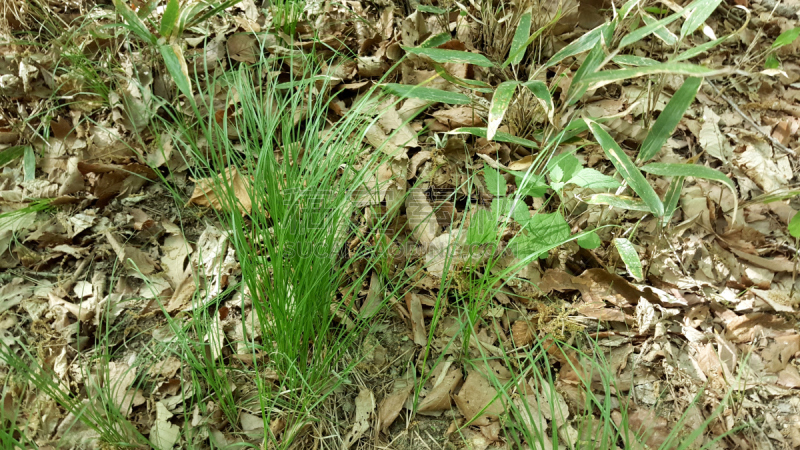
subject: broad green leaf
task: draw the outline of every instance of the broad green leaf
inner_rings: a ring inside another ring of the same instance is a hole
[[[510,105],[519,82],[511,80],[501,83],[497,88],[492,99],[489,111],[487,131],[487,139],[492,141],[498,129],[506,112]]]
[[[788,225],[788,230],[791,236],[796,238],[800,238],[800,212],[794,214],[793,218],[790,221]]]
[[[686,16],[686,19],[681,28],[681,39],[691,34],[701,26],[716,9],[718,7],[722,0],[695,0],[680,13]]]
[[[190,79],[188,75],[188,70],[181,47],[176,43],[171,45],[158,45],[158,48],[164,60],[169,73],[172,77],[180,91],[190,100],[193,99]]]
[[[124,26],[130,29],[135,34],[142,39],[154,45],[156,44],[157,39],[149,30],[145,24],[130,7],[126,4],[124,0],[112,0],[117,11],[122,17],[125,22]]]
[[[677,208],[678,203],[682,190],[685,178],[680,176],[673,178],[665,196],[665,214],[661,221],[662,226],[668,225]]]
[[[35,179],[36,163],[36,159],[33,147],[31,146],[26,146],[24,152],[23,161],[24,181],[31,181]]]
[[[664,27],[681,17],[682,13],[675,13],[665,18],[635,30],[622,38],[618,47],[618,51],[627,46],[637,42],[653,33],[660,28]]]
[[[649,66],[659,64],[659,62],[650,58],[632,55],[617,55],[612,58],[612,61],[616,63],[621,65],[634,66]]]
[[[168,38],[171,34],[178,20],[180,11],[180,5],[179,0],[169,0],[163,14],[160,26],[160,35],[163,37]]]
[[[651,212],[649,207],[641,199],[625,196],[612,194],[602,193],[600,194],[595,194],[586,199],[585,202],[589,204],[604,205],[635,211]]]
[[[560,213],[538,213],[532,216],[524,226],[526,233],[515,238],[511,243],[514,253],[519,257],[527,256],[537,254],[541,256],[548,250],[569,240],[570,236],[570,229],[568,224]]]
[[[507,190],[507,184],[501,173],[492,167],[486,166],[484,168],[484,175],[489,192],[496,197],[501,197],[505,195]]]
[[[773,54],[769,54],[766,59],[764,66],[765,69],[779,69],[780,67],[780,60]]]
[[[693,102],[702,82],[702,78],[692,77],[685,80],[681,87],[672,97],[664,109],[655,122],[644,141],[640,150],[637,160],[644,162],[649,160],[655,156],[661,149],[664,144],[672,134],[689,106]]]
[[[619,9],[619,16],[622,20],[626,19],[628,14],[635,9],[638,4],[639,4],[640,0],[629,0]]]
[[[501,67],[505,67],[512,63],[517,57],[521,58],[526,48],[547,29],[555,23],[561,18],[561,9],[559,8],[551,21],[538,29],[523,42],[517,50],[511,50],[508,59],[503,63]]]
[[[550,179],[559,182],[565,182],[571,179],[581,168],[580,161],[571,153],[564,153],[553,158],[547,166],[549,173]]]
[[[730,69],[714,70],[701,66],[692,64],[667,62],[654,65],[635,68],[602,71],[594,74],[587,75],[582,81],[587,84],[589,89],[593,89],[614,82],[638,77],[648,75],[667,73],[677,75],[684,75],[702,77],[711,76],[730,73]]]
[[[484,209],[479,209],[472,217],[469,223],[469,227],[467,230],[467,245],[491,243],[495,241],[497,236],[497,230],[498,224],[496,219],[491,212]]]
[[[495,65],[484,56],[480,54],[470,52],[436,48],[402,47],[406,52],[417,55],[426,56],[435,61],[441,63],[464,63],[476,65],[482,67],[492,67]]]
[[[642,264],[634,245],[627,239],[623,238],[615,238],[614,241],[616,247],[628,271],[634,279],[640,281],[644,279]]]
[[[21,145],[19,146],[14,146],[0,151],[0,167],[18,158],[24,154],[27,146]]]
[[[532,14],[529,10],[521,16],[511,44],[510,55],[507,61],[511,64],[519,64],[524,56],[527,40],[529,38],[532,19]]]
[[[590,31],[557,52],[543,67],[544,68],[552,67],[568,57],[576,55],[592,49],[600,40],[600,38],[607,24],[603,24]]]
[[[499,142],[504,142],[519,145],[528,148],[539,149],[539,144],[533,141],[518,137],[502,131],[497,131],[494,136],[494,141]],[[462,127],[451,131],[447,134],[455,134],[468,133],[480,137],[487,138],[487,129],[484,127]]]
[[[492,200],[491,208],[498,222],[501,220],[501,217],[511,217],[519,223],[524,224],[531,217],[527,206],[520,197],[515,198],[511,197],[497,197]]]
[[[575,184],[581,187],[595,189],[614,189],[619,187],[621,183],[612,177],[605,175],[594,169],[590,168],[583,168],[571,178],[567,181],[570,183]]]
[[[689,59],[709,50],[733,35],[728,35],[705,43],[691,48],[680,54],[670,61],[677,62]]]
[[[795,27],[780,34],[772,44],[771,48],[774,49],[790,44],[796,40],[800,35],[800,27]]]
[[[733,215],[735,218],[738,210],[738,198],[735,185],[732,180],[718,170],[695,164],[652,163],[642,167],[643,171],[656,175],[665,176],[702,178],[721,182],[730,189],[734,200],[734,208]]]
[[[517,172],[513,171],[510,173],[514,174],[517,187],[517,193],[520,197],[524,197],[528,196],[536,198],[542,198],[550,187],[546,182],[543,175],[535,175],[531,174],[526,177],[526,172]]]
[[[452,35],[448,32],[444,32],[439,34],[431,36],[418,46],[421,48],[434,48],[444,44],[452,40]]]
[[[401,98],[416,98],[428,101],[434,103],[457,104],[470,104],[470,98],[464,94],[419,86],[415,86],[391,83],[382,86],[384,90]]]
[[[552,123],[555,110],[552,97],[546,84],[541,81],[536,80],[527,82],[521,84],[530,90],[542,105],[547,113],[548,118]]]
[[[595,122],[591,121],[587,121],[593,134],[615,167],[630,186],[642,199],[648,206],[653,214],[658,217],[663,216],[664,210],[663,204],[656,193],[639,170],[625,153],[608,133]]]
[[[597,248],[603,244],[596,232],[592,231],[578,236],[576,240],[579,246],[582,248],[591,250]]]
[[[654,34],[666,44],[670,46],[675,45],[678,41],[678,37],[671,32],[664,26],[660,26],[653,31],[653,35]],[[654,24],[657,20],[651,16],[647,14],[642,14],[642,18],[645,24],[648,25]]]

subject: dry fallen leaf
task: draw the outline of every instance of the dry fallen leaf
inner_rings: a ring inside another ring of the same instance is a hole
[[[439,383],[434,386],[428,394],[419,404],[417,412],[427,412],[449,410],[451,406],[451,397],[460,385],[462,378],[461,369],[453,368],[448,371],[446,375]]]
[[[342,446],[343,449],[348,449],[354,445],[370,427],[370,418],[374,411],[375,407],[375,400],[372,391],[363,388],[355,400],[355,416],[352,429],[344,438]]]
[[[490,382],[479,371],[472,371],[468,375],[466,380],[458,393],[454,398],[456,404],[459,410],[466,420],[471,420],[474,425],[483,426],[489,425],[491,419],[496,419],[503,413],[504,409],[501,402],[497,398],[497,392]]]
[[[243,215],[251,213],[252,203],[250,197],[251,184],[250,180],[242,176],[236,167],[231,166],[223,173],[214,178],[206,178],[197,180],[191,197],[187,203],[187,206],[192,204],[211,207],[219,211],[235,206]],[[228,189],[232,188],[236,203],[233,206],[230,203],[232,199],[228,198],[220,199],[217,193],[222,189],[226,189],[224,194],[229,195]]]

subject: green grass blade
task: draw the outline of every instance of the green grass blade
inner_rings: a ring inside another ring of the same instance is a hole
[[[612,61],[618,64],[623,65],[639,67],[640,66],[650,66],[654,65],[659,64],[659,62],[650,58],[632,55],[617,55],[612,58]]]
[[[716,46],[733,35],[728,35],[705,43],[691,48],[680,54],[670,61],[677,62],[687,60],[707,51]]]
[[[567,105],[573,104],[579,100],[587,90],[587,84],[582,82],[582,80],[595,73],[600,69],[607,55],[602,45],[596,45],[590,52],[581,64],[579,68],[576,72],[573,78],[567,93]]]
[[[415,86],[391,83],[382,86],[385,91],[403,98],[417,98],[435,103],[456,104],[470,104],[470,98],[464,94],[419,86]]]
[[[678,202],[681,194],[685,178],[681,176],[673,178],[665,196],[665,214],[661,221],[662,225],[666,226],[669,222],[677,209]]]
[[[551,123],[553,120],[555,110],[553,101],[549,90],[544,82],[536,80],[521,84],[525,87],[529,89],[540,102],[544,108]]]
[[[665,18],[635,30],[621,39],[618,49],[620,49],[637,42],[653,33],[657,30],[673,22],[681,17],[682,13],[675,13]]]
[[[643,280],[643,269],[641,261],[635,248],[629,240],[625,238],[615,238],[614,243],[626,267],[633,278],[639,281]]]
[[[112,0],[117,11],[122,17],[125,22],[124,25],[142,39],[154,45],[156,44],[157,39],[149,30],[145,24],[130,7],[126,4],[124,0]]]
[[[582,81],[588,85],[588,89],[594,89],[607,84],[627,79],[650,75],[663,74],[684,75],[688,76],[703,77],[712,76],[730,73],[730,69],[713,70],[699,65],[684,63],[667,62],[654,65],[636,68],[603,71],[586,76]]]
[[[678,37],[671,32],[664,26],[660,26],[654,30],[653,34],[654,34],[666,44],[670,46],[675,45],[678,41]],[[654,24],[657,20],[648,14],[642,14],[642,18],[646,25]]]
[[[181,47],[176,44],[170,45],[159,45],[158,48],[165,62],[166,67],[173,78],[178,88],[187,98],[190,102],[192,99],[192,93],[191,84],[186,63]]]
[[[513,80],[501,83],[496,89],[490,106],[488,119],[487,134],[487,139],[492,140],[497,131],[504,116],[507,111],[512,100],[517,87],[519,83]]]
[[[509,57],[504,65],[509,64],[518,64],[521,62],[527,47],[527,40],[530,36],[530,31],[532,20],[532,14],[529,10],[521,16],[515,33],[511,45]]]
[[[520,61],[526,48],[546,30],[558,21],[561,17],[561,9],[559,8],[554,16],[549,23],[541,27],[526,39],[522,45],[516,50],[512,49],[507,60],[501,66],[505,67],[513,63],[511,62],[519,56]],[[531,28],[529,24],[528,29]]]
[[[494,65],[490,60],[481,54],[463,51],[451,50],[447,49],[410,47],[402,47],[406,52],[421,56],[426,56],[436,62],[441,63],[464,63],[471,64],[482,67],[493,67]]]
[[[800,238],[800,213],[795,213],[788,225],[788,230],[791,236],[796,238]]]
[[[685,21],[682,26],[681,31],[681,39],[689,35],[690,35],[702,25],[720,4],[722,0],[697,0],[684,9],[683,14],[688,14]]]
[[[179,0],[169,0],[169,1],[163,14],[160,26],[160,35],[165,38],[170,36],[179,18],[180,8]]]
[[[664,207],[659,197],[633,162],[608,133],[596,123],[592,121],[587,121],[590,129],[597,140],[613,164],[630,186],[642,199],[647,205],[652,213],[658,217],[664,216]]]
[[[650,208],[640,199],[631,197],[605,193],[598,194],[595,194],[584,200],[587,204],[606,205],[623,209],[635,211],[651,212]]]
[[[439,34],[431,36],[418,46],[421,48],[434,48],[444,44],[453,39],[449,32],[444,32]]]
[[[736,188],[732,180],[718,170],[703,166],[694,164],[655,163],[651,163],[642,167],[643,171],[656,175],[664,176],[683,177],[692,177],[718,181],[722,183],[731,190],[734,201],[734,218],[738,210],[738,202]]]
[[[664,144],[672,134],[689,106],[693,102],[698,91],[702,83],[702,78],[692,77],[687,79],[673,96],[655,122],[644,141],[639,153],[638,160],[644,162],[649,160],[655,156],[661,149]]]
[[[568,57],[576,55],[592,49],[599,41],[602,33],[607,24],[603,24],[588,32],[559,51],[543,66],[545,68],[552,67]]]
[[[22,145],[20,146],[14,146],[0,151],[0,167],[18,158],[24,154],[27,146]]]

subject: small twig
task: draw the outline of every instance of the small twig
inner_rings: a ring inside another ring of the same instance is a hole
[[[707,80],[708,83],[717,94],[720,97],[726,101],[738,114],[758,132],[768,139],[771,144],[776,148],[794,156],[798,155],[795,151],[786,147],[772,137],[769,133],[765,132],[728,97],[723,94],[710,80]]]

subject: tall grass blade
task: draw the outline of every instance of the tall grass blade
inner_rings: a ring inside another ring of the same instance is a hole
[[[702,83],[702,78],[692,77],[687,79],[673,96],[655,122],[644,141],[640,150],[637,160],[643,162],[650,160],[659,152],[664,144],[672,134],[686,111],[693,101]]]
[[[382,86],[385,91],[401,98],[415,98],[425,100],[434,103],[457,104],[469,104],[471,101],[469,97],[463,94],[434,88],[429,88],[421,86],[415,86],[392,83],[389,83]]]
[[[720,4],[722,0],[697,0],[686,7],[682,13],[687,15],[686,20],[683,24],[681,30],[681,39],[690,35],[701,26],[716,9]]]
[[[590,129],[610,160],[630,186],[642,199],[650,209],[650,212],[659,217],[663,216],[664,212],[664,207],[659,197],[633,162],[614,140],[600,125],[595,122],[587,120]]]
[[[408,53],[421,56],[425,56],[439,63],[464,63],[471,64],[482,67],[493,67],[494,65],[490,60],[481,54],[463,51],[445,49],[412,47],[401,47]]]
[[[509,57],[504,65],[506,65],[506,63],[515,65],[521,62],[527,47],[527,40],[530,36],[530,31],[532,20],[532,15],[531,11],[527,11],[521,16],[511,44]]]

